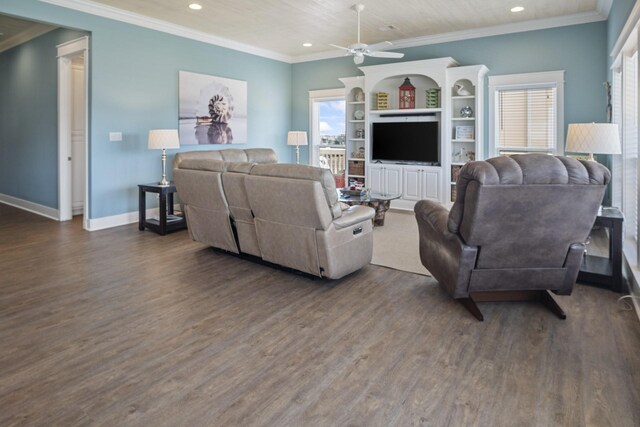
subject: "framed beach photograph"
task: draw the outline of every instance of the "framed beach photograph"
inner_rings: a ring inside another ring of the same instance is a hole
[[[184,71],[179,71],[179,128],[181,145],[224,144],[242,144],[247,143],[247,82]]]

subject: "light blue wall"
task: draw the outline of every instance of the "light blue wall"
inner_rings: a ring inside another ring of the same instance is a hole
[[[291,65],[130,25],[31,0],[0,0],[0,12],[34,20],[38,20],[72,28],[80,28],[91,32],[90,155],[90,180],[91,218],[98,218],[137,210],[137,184],[155,181],[160,177],[160,152],[147,150],[147,131],[156,128],[178,128],[178,71],[183,70],[248,81],[248,144],[232,146],[236,148],[273,147],[281,161],[292,161],[292,153],[286,145],[286,132],[291,128]],[[123,131],[124,141],[115,143],[107,141],[109,131]],[[216,149],[225,147],[208,145],[197,149]],[[38,188],[30,188],[31,195],[38,193]],[[55,116],[55,109],[47,113]]]
[[[63,29],[57,29],[21,45],[0,53],[0,193],[57,209],[58,201],[57,176],[58,171],[57,140],[57,76],[56,45],[84,36],[87,33]]]
[[[606,69],[607,23],[602,22],[497,36],[431,45],[399,50],[406,55],[399,61],[408,61],[451,56],[462,65],[485,64],[489,69],[489,75],[558,70],[565,70],[565,124],[575,122],[604,120],[606,99],[603,84],[606,79]],[[308,90],[342,87],[337,78],[361,74],[350,57],[341,58],[294,64],[293,69],[293,109],[292,126],[298,129],[308,129]],[[389,60],[367,58],[364,65],[371,65],[394,62]],[[488,147],[488,113],[485,125],[485,140]],[[306,148],[301,158],[308,159]],[[488,109],[488,96],[485,102],[485,110]]]

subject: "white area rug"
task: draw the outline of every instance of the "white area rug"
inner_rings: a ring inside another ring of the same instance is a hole
[[[428,276],[431,275],[421,263],[419,255],[419,247],[418,226],[413,212],[393,211],[387,211],[385,219],[385,226],[374,227],[373,234],[373,257],[371,263],[377,265]]]

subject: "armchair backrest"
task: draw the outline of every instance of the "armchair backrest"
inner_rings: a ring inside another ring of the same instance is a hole
[[[580,161],[567,157],[538,154],[527,154],[493,158],[486,161],[470,162],[463,167],[458,178],[456,200],[450,212],[448,224],[449,231],[459,234],[466,244],[480,247],[476,267],[496,269],[506,268],[537,267],[550,268],[563,266],[571,243],[585,242],[593,225],[607,185],[610,180],[610,172],[597,162]]]

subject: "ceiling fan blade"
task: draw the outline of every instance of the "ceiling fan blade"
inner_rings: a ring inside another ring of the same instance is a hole
[[[380,50],[388,47],[392,45],[392,43],[388,41],[384,41],[384,42],[377,43],[372,45],[368,45],[367,48],[368,49],[372,51]]]
[[[376,51],[372,52],[368,52],[364,54],[370,56],[372,57],[387,58],[402,58],[404,55],[404,53],[395,52],[381,51]]]
[[[333,44],[329,44],[329,46],[339,49],[348,51],[352,50],[350,48],[337,45]]]

